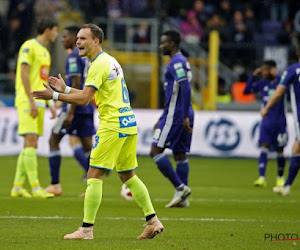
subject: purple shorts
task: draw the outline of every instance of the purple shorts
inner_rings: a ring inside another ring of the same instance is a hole
[[[93,136],[96,132],[94,125],[94,118],[93,114],[75,114],[71,124],[69,128],[67,129],[63,127],[66,116],[66,112],[61,112],[57,121],[54,127],[53,128],[53,133],[61,135],[69,134],[70,135],[74,135],[80,137],[86,137]]]
[[[280,123],[275,123],[265,122],[263,120],[260,126],[260,131],[259,144],[264,143],[266,143],[273,147],[277,148],[286,146],[288,139],[288,135],[286,129],[286,124]]]
[[[185,130],[184,129],[183,125],[167,125],[164,121],[160,121],[157,127],[154,132],[152,145],[161,148],[168,148],[172,149],[173,153],[178,153],[189,152],[190,150],[192,134],[189,133]]]

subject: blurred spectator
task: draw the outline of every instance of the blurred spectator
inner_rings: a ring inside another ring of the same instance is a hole
[[[21,38],[22,39],[21,44],[28,38],[30,37],[32,29],[32,27],[35,15],[34,16],[34,11],[33,7],[34,7],[35,0],[10,0],[10,3],[8,9],[7,20],[18,17],[20,21],[22,33]]]
[[[203,0],[195,0],[193,7],[194,12],[195,10],[196,16],[198,20],[202,27],[203,26],[204,26],[208,18],[208,14],[205,10],[205,4]]]
[[[123,16],[126,17],[142,17],[141,14],[145,9],[147,5],[147,0],[123,0],[122,2],[122,6]],[[155,15],[155,12],[154,13]]]
[[[270,7],[270,19],[273,21],[279,21],[283,22],[287,20],[289,16],[289,14],[288,1],[284,0],[272,0]]]
[[[107,0],[87,0],[83,1],[80,1],[80,5],[82,10],[83,10],[86,22],[94,22],[93,20],[97,17],[106,17],[107,15]]]
[[[247,4],[245,8],[245,23],[250,32],[253,34],[257,28],[256,18],[254,16],[254,12],[251,6],[252,5]]]
[[[208,20],[206,24],[205,33],[205,38],[208,42],[209,34],[212,30],[215,30],[219,32],[221,42],[225,42],[228,41],[228,33],[226,27],[225,22],[220,16],[218,13],[214,13]]]
[[[296,35],[293,31],[293,25],[291,21],[290,20],[286,20],[288,21],[285,21],[283,26],[283,30],[282,30],[278,33],[278,37],[277,37],[279,44],[284,45],[288,45],[290,44],[292,39],[295,38],[295,34]]]
[[[230,22],[232,18],[232,9],[231,2],[228,0],[221,0],[219,4],[219,6],[218,11],[220,15],[226,22],[226,23],[230,23]]]
[[[226,88],[226,83],[224,79],[223,78],[219,78],[218,85],[217,104],[218,103],[230,103],[232,98],[231,95],[231,94]]]
[[[132,38],[133,43],[146,44],[150,43],[150,37],[149,26],[147,24],[143,23],[141,23],[135,30],[133,36],[133,40]]]
[[[192,10],[190,10],[187,15],[187,17],[185,21],[183,21],[180,25],[180,32],[184,41],[188,43],[195,44],[199,44],[204,35],[202,28],[199,22],[196,17],[196,12]]]
[[[232,42],[237,43],[242,43],[251,42],[252,40],[252,35],[250,31],[248,29],[243,19],[243,15],[241,11],[236,11],[234,12],[233,21],[230,26],[230,37]]]
[[[65,3],[64,1],[56,0],[36,0],[35,7],[36,19],[39,20],[46,16],[50,17],[51,18],[56,18],[59,10],[65,9]]]
[[[7,32],[5,28],[5,24],[3,19],[1,15],[0,18],[0,73],[8,72],[7,71],[7,62],[5,53],[6,49],[5,50],[6,42],[6,37],[7,39],[6,32]]]
[[[6,51],[8,58],[12,58],[17,59],[17,55],[20,47],[25,39],[22,31],[21,20],[19,16],[15,12],[15,16],[13,13],[10,18],[8,29],[6,35],[7,40],[6,43]]]
[[[114,20],[115,20],[121,17],[122,13],[121,8],[121,4],[119,0],[109,0],[107,3],[107,10],[108,18]]]

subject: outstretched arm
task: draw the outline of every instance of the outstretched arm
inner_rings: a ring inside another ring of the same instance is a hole
[[[32,92],[32,96],[37,99],[41,99],[45,100],[54,99],[73,104],[84,106],[88,105],[97,90],[93,87],[88,86],[86,87],[82,90],[71,88],[71,92],[69,94],[59,93],[55,92],[49,85],[43,84],[46,89],[41,91],[36,91]]]

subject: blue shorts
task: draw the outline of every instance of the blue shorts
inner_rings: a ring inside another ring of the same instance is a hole
[[[274,123],[266,122],[263,120],[260,126],[260,131],[259,144],[266,143],[268,144],[273,148],[285,147],[288,141],[288,134],[286,130],[286,124],[282,123]]]
[[[64,122],[66,118],[67,113],[64,111],[62,112],[61,112],[55,125],[53,128],[53,133],[61,135],[69,134],[70,135],[74,135],[80,137],[86,137],[93,136],[96,132],[94,125],[94,115],[92,114],[76,114],[75,112],[74,118],[69,128],[68,129],[64,128]]]
[[[192,134],[188,133],[186,130],[185,131],[183,125],[167,125],[164,121],[160,121],[157,127],[154,132],[152,145],[161,148],[168,148],[172,149],[173,153],[178,153],[189,152],[190,150]]]

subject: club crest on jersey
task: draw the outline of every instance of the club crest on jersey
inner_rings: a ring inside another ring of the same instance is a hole
[[[136,123],[135,115],[130,115],[128,116],[119,117],[120,128],[131,127],[138,125]]]

